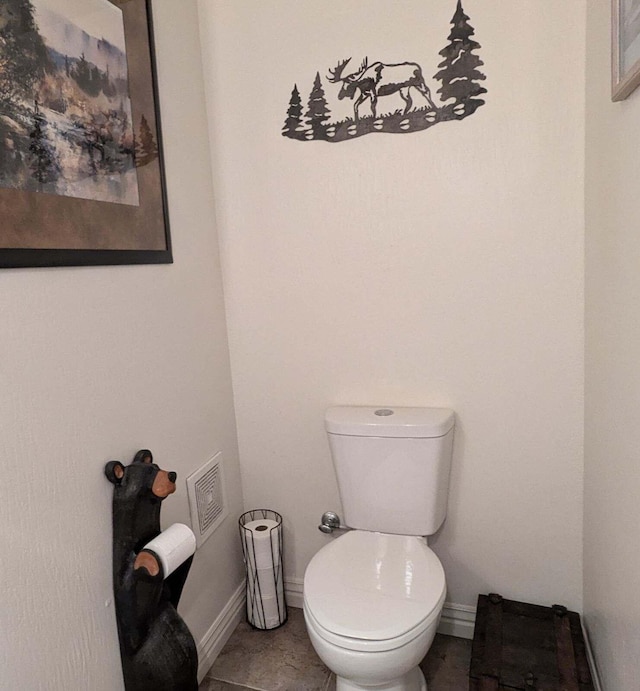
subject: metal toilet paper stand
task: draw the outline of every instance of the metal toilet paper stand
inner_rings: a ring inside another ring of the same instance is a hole
[[[287,620],[287,609],[284,594],[283,567],[283,536],[282,517],[278,512],[268,509],[255,509],[240,515],[239,525],[246,575],[247,622],[256,629],[269,630],[282,626]]]

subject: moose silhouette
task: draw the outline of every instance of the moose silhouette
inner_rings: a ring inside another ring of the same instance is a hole
[[[351,58],[339,62],[335,69],[329,71],[328,81],[332,83],[343,83],[337,98],[341,100],[345,98],[355,99],[354,106],[354,117],[357,122],[359,118],[359,107],[369,99],[372,114],[375,119],[378,98],[396,93],[400,95],[405,104],[403,116],[409,112],[413,104],[411,96],[411,89],[417,90],[427,101],[432,111],[437,109],[431,97],[431,92],[425,82],[420,65],[412,62],[406,62],[395,64],[385,64],[381,62],[375,62],[369,66],[366,56],[357,71],[343,76],[344,71]]]

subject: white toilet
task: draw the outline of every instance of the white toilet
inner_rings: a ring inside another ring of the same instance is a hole
[[[426,691],[426,682],[419,666],[435,636],[446,593],[445,575],[439,559],[427,545],[426,536],[436,532],[444,520],[446,513],[455,414],[451,410],[438,408],[383,408],[342,406],[327,409],[325,420],[343,507],[345,525],[352,529],[322,548],[309,563],[304,578],[304,616],[310,639],[321,660],[337,675],[337,691]]]

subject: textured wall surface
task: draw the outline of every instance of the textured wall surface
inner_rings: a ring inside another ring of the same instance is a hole
[[[640,209],[637,186],[640,175],[640,128],[640,89],[622,103],[610,102],[609,39],[609,2],[588,2],[587,67],[586,289],[585,521],[584,534],[584,617],[605,688],[612,690],[637,688],[640,671],[640,477],[639,466],[640,430],[637,419],[640,400],[640,369],[637,362],[640,349]]]
[[[375,134],[336,144],[294,141],[281,136],[293,85],[297,84],[305,107],[317,71],[333,100],[337,89],[325,77],[340,59],[420,63],[431,87],[457,2],[438,0],[346,0],[338,5],[315,1],[202,0],[200,4],[221,248],[244,490],[247,506],[269,506],[285,514],[287,535],[286,571],[288,579],[301,579],[309,559],[329,539],[316,529],[322,511],[341,508],[323,425],[323,410],[331,404],[450,405],[458,415],[448,519],[432,544],[445,565],[451,602],[473,606],[478,592],[495,591],[526,601],[581,607],[582,565],[584,40],[584,1],[572,0],[543,7],[536,1],[465,0],[486,73],[487,103],[464,121],[444,123],[423,132],[399,135]]]
[[[224,453],[231,516],[196,555],[180,608],[198,642],[242,581],[235,519],[242,506],[226,333],[216,239],[195,1],[155,0],[154,5],[170,211],[175,264],[163,266],[4,270],[0,273],[1,340],[0,445],[3,479],[0,506],[2,557],[0,561],[0,689],[110,691],[123,688],[112,596],[111,567],[111,486],[103,474],[104,463],[114,457],[128,462],[139,448],[150,447],[161,466],[178,472],[178,491],[164,503],[163,523],[189,522],[185,478],[221,449]]]

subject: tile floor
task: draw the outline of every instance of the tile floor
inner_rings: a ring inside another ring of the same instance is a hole
[[[198,691],[245,691],[249,689],[260,691],[335,691],[335,677],[318,658],[308,638],[301,609],[289,608],[287,624],[272,631],[257,631],[244,622],[238,626],[200,686]],[[438,635],[421,666],[427,680],[429,691],[466,691],[468,687],[468,673],[471,651],[471,641]]]

